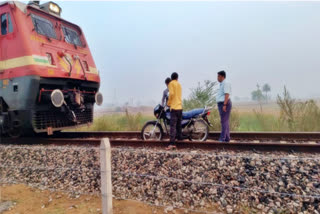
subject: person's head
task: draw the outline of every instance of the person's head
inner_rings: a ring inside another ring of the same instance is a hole
[[[165,84],[168,86],[171,81],[171,77],[170,79],[169,77],[165,79]]]
[[[178,73],[174,72],[173,74],[172,72],[171,79],[174,80],[178,80]]]
[[[216,74],[218,74],[217,78],[218,82],[222,82],[226,77],[226,72],[222,70],[223,71],[220,71]]]

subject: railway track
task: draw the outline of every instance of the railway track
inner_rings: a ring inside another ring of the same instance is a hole
[[[249,141],[253,141],[257,140],[262,141],[288,141],[292,142],[303,141],[309,141],[320,142],[320,132],[231,132],[231,136],[233,140]],[[141,139],[141,133],[137,131],[132,132],[62,132],[54,136],[54,138],[102,138],[107,137],[111,139],[116,139],[120,138],[129,139]],[[207,140],[216,140],[219,138],[220,132],[210,132]]]
[[[245,150],[268,151],[305,152],[320,153],[320,133],[296,133],[252,132],[233,132],[232,137],[235,141],[228,143],[223,143],[215,141],[220,133],[211,131],[208,142],[192,142],[187,140],[178,142],[177,145],[178,149],[189,149],[193,150],[197,149],[210,150]],[[168,146],[168,139],[164,139],[163,141],[144,141],[140,139],[140,132],[62,132],[57,135],[48,137],[24,138],[13,139],[5,138],[1,139],[1,144],[17,144],[21,145],[38,144],[58,145],[99,146],[101,138],[109,137],[112,147],[141,147],[164,148]]]

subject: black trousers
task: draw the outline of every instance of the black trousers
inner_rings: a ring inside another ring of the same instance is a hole
[[[182,110],[171,110],[170,115],[171,116],[170,123],[170,145],[174,145],[175,143],[176,138],[181,139],[182,137],[182,129],[181,125],[182,119]]]

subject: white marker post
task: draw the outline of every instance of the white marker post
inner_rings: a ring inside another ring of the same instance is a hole
[[[102,213],[105,214],[111,214],[113,213],[112,202],[112,188],[111,167],[111,149],[110,142],[108,138],[105,138],[101,140],[100,149],[100,158],[101,178],[101,184],[102,204]]]

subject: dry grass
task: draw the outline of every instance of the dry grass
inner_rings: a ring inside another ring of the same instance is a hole
[[[77,198],[71,198],[67,196],[67,194],[59,192],[52,192],[45,190],[41,190],[22,185],[10,185],[8,186],[0,187],[2,194],[2,201],[12,201],[17,204],[10,210],[3,213],[4,214],[80,214],[101,214],[101,196],[83,195]],[[154,214],[152,213],[162,214],[166,213],[164,209],[165,208],[147,205],[141,202],[124,200],[117,200],[113,199],[113,206],[114,214]],[[175,210],[175,214],[183,214],[184,210]],[[214,207],[207,210],[214,213],[218,209]],[[189,214],[196,214],[193,212],[189,212]]]
[[[312,132],[320,131],[320,109],[318,104],[315,100],[299,101],[292,99],[286,90],[283,95],[278,97],[277,103],[271,102],[267,104],[263,104],[261,109],[260,104],[248,103],[243,104],[235,103],[234,102],[230,121],[231,131],[314,131]],[[147,120],[155,120],[154,116],[150,115],[150,112],[146,113],[131,113],[127,111],[123,114],[106,114],[95,118],[93,125],[88,128],[76,129],[79,131],[140,131]],[[211,130],[216,131],[220,131],[220,120],[218,110],[215,108],[211,113],[209,119],[213,126]]]
[[[84,127],[76,129],[74,130],[77,131],[136,131],[141,130],[143,126],[146,122],[150,120],[154,120],[154,116],[143,115],[145,114],[139,113],[134,114],[128,112],[130,111],[126,111],[125,114],[106,114],[98,117],[94,119],[94,121],[92,125],[88,127]]]
[[[320,109],[315,100],[299,101],[292,98],[285,87],[282,96],[278,95],[277,102],[280,108],[280,116],[279,118],[281,127],[285,127],[290,131],[309,131],[314,132],[320,130]]]

